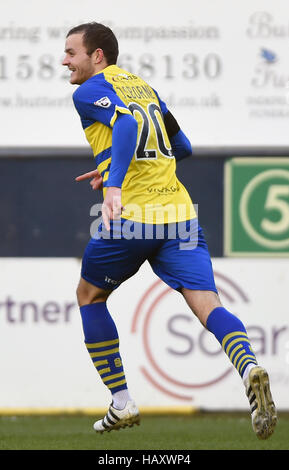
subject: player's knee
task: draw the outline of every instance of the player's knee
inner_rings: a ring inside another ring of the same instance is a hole
[[[76,294],[79,307],[93,303],[100,302],[106,302],[107,299],[110,294],[110,291],[106,291],[98,287],[92,285],[81,279],[76,290]]]
[[[193,312],[198,318],[205,327],[207,322],[208,317],[213,310],[218,307],[222,306],[220,299],[217,293],[212,291],[208,291],[192,290],[183,288],[182,293],[187,303]]]

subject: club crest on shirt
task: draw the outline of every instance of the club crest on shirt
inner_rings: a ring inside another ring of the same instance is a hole
[[[110,99],[106,96],[107,97],[102,97],[102,98],[98,100],[93,103],[96,106],[102,107],[104,108],[108,108],[111,104],[111,103]]]

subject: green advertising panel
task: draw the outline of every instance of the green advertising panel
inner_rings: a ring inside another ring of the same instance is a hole
[[[289,256],[289,158],[244,158],[233,158],[225,163],[224,211],[225,215],[224,226],[224,251],[226,256]]]

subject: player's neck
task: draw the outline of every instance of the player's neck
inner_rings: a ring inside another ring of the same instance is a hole
[[[106,60],[105,59],[100,62],[101,63],[96,64],[95,63],[93,76],[98,74],[99,73],[100,73],[109,66]]]

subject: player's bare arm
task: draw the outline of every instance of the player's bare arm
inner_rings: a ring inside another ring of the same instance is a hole
[[[110,228],[110,220],[114,220],[119,219],[124,208],[121,202],[121,189],[117,187],[108,187],[106,193],[102,207],[102,215],[104,224],[107,230],[111,229]],[[103,185],[103,180],[98,170],[94,170],[83,174],[75,178],[75,181],[79,182],[84,180],[91,179],[90,184],[93,190],[98,190],[102,189]]]
[[[93,190],[101,190],[103,187],[103,181],[102,177],[98,171],[97,169],[86,173],[82,174],[75,178],[75,181],[80,182],[78,181],[83,181],[89,179],[91,179],[90,184]]]

